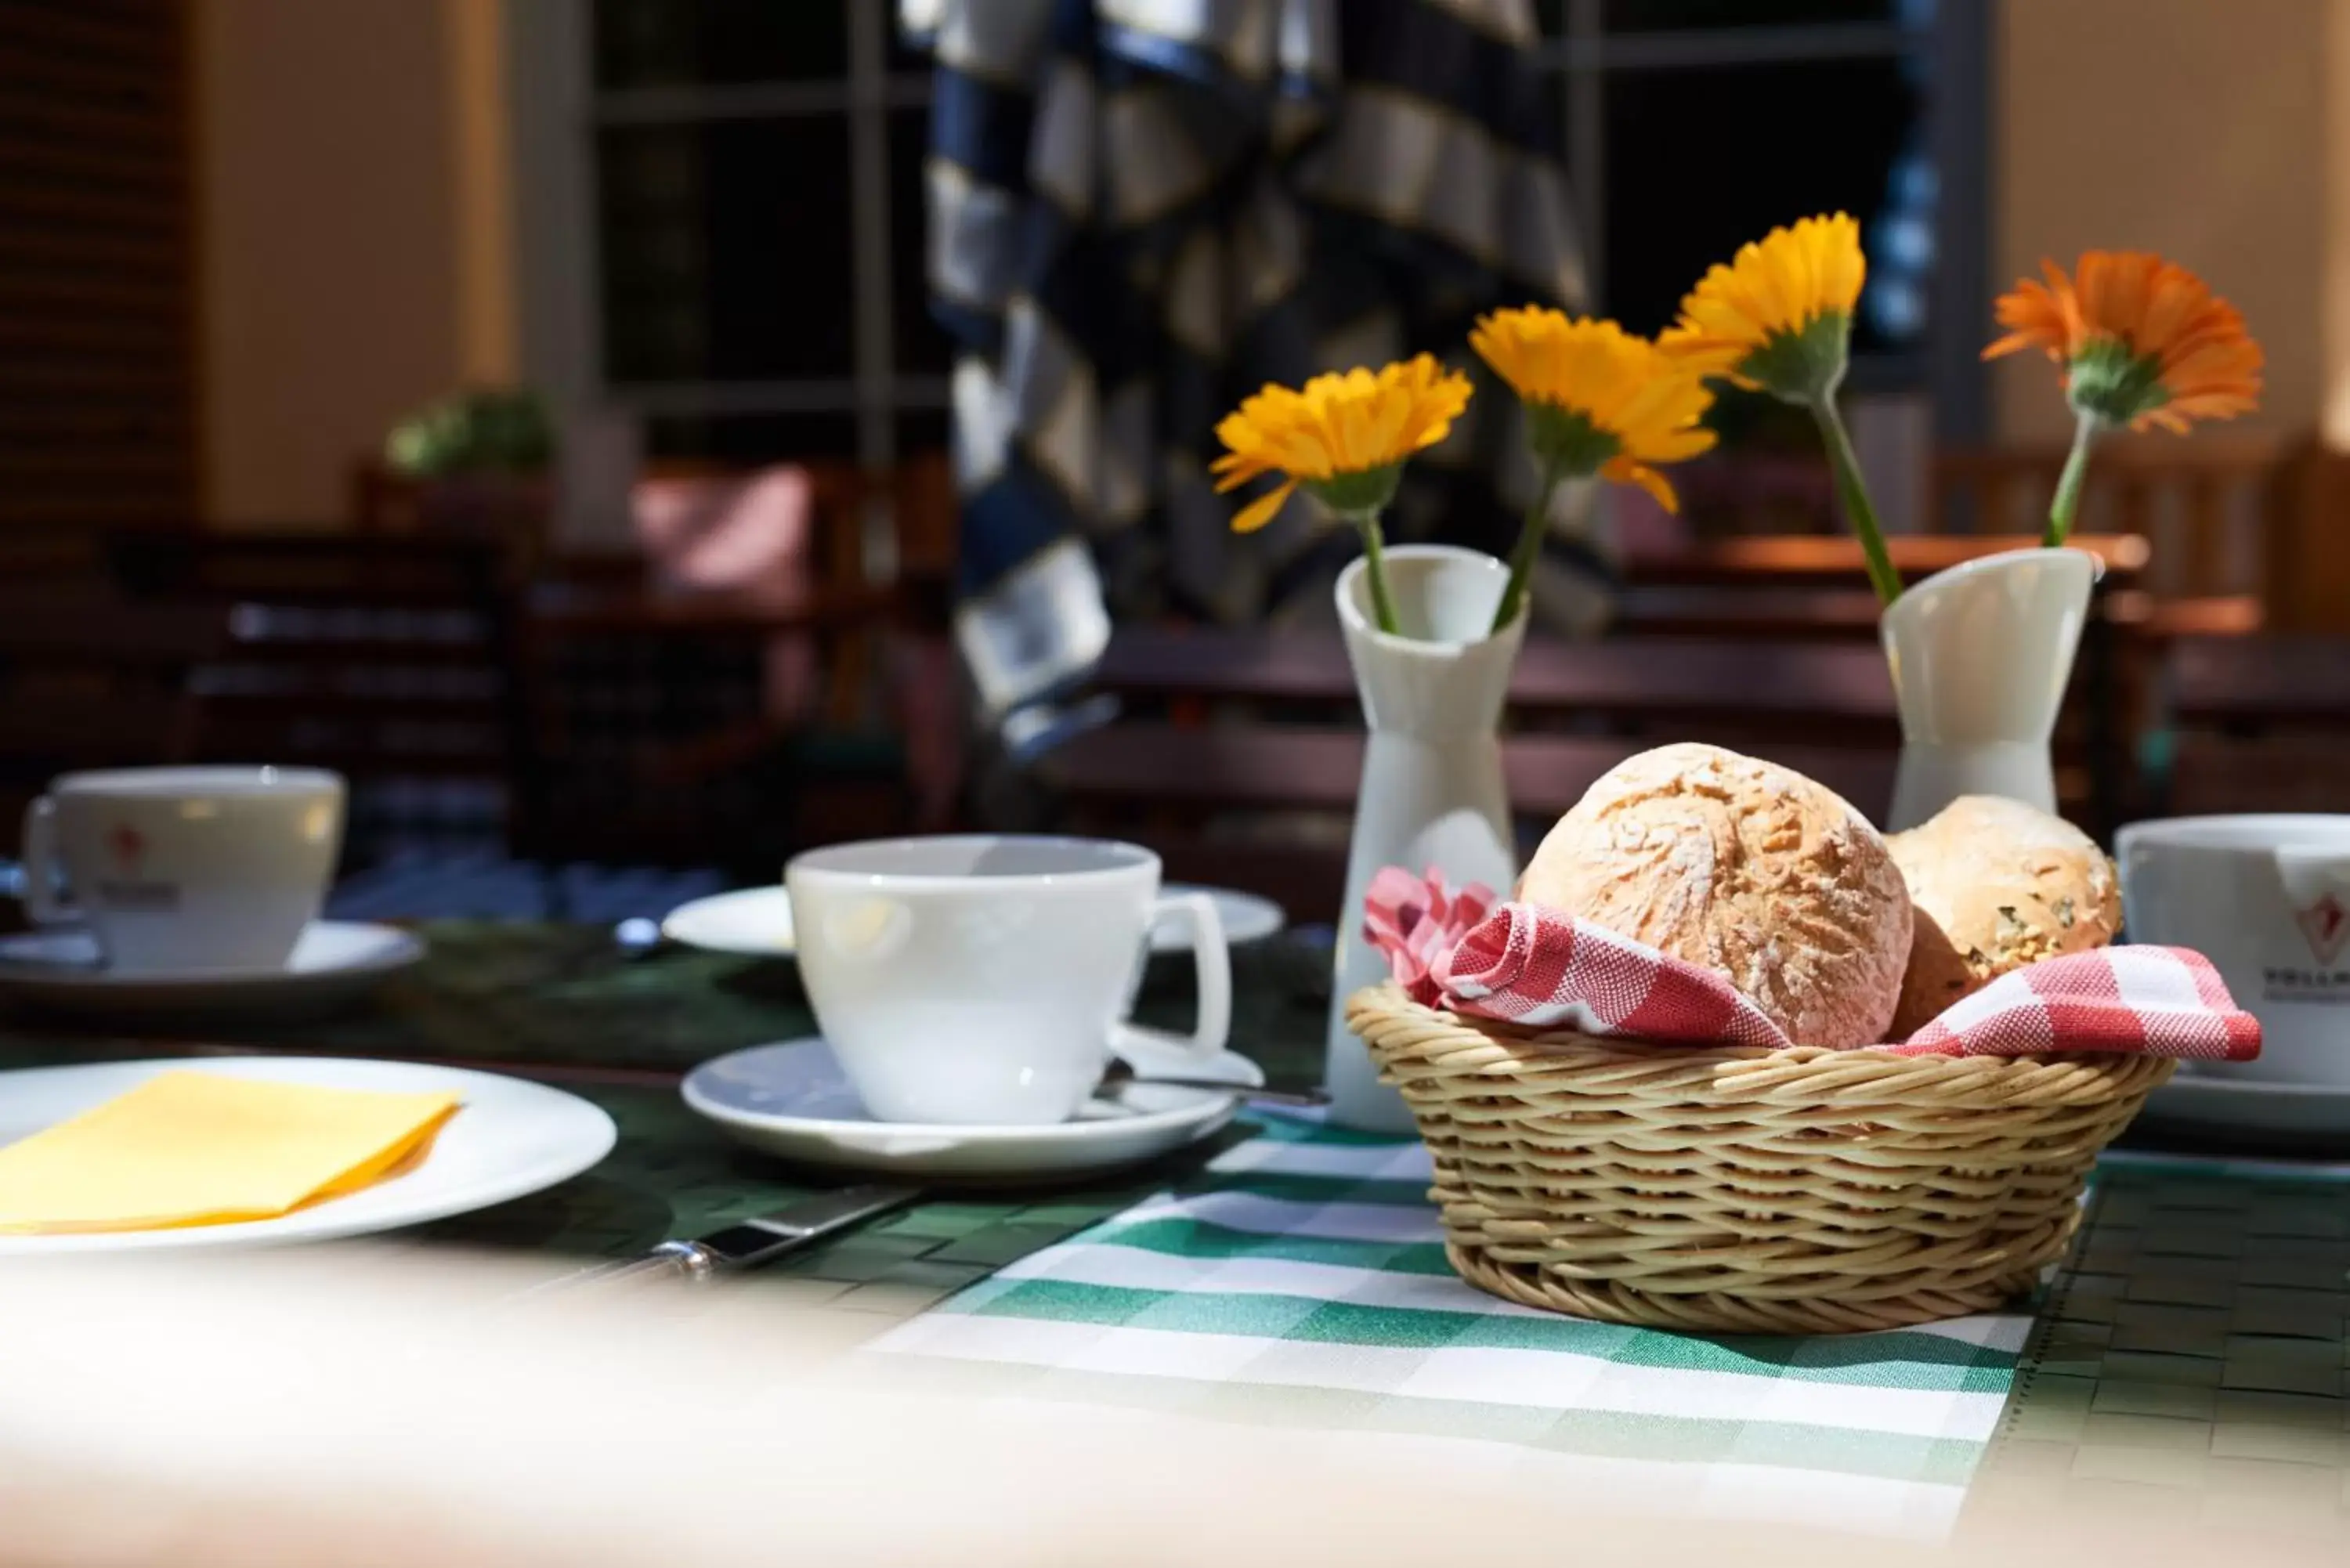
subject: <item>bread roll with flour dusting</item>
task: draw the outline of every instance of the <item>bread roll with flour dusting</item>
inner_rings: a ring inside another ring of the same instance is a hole
[[[1686,742],[1633,756],[1598,780],[1547,836],[1520,881],[1520,899],[1564,911],[1721,973],[1798,1044],[1840,1048],[1882,1042],[1896,1010],[1911,943],[1910,895],[1884,840],[1862,815],[1833,792],[1794,771],[1713,746]]]

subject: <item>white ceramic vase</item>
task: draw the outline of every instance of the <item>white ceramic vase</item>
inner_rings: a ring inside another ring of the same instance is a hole
[[[2049,743],[2084,625],[2099,563],[2085,551],[2038,547],[1988,556],[1937,574],[1908,590],[1883,616],[1881,630],[1897,695],[1903,741],[1887,827],[1898,831],[1923,823],[1958,796],[1977,793],[2009,797],[2053,813],[2056,794]]]
[[[1365,561],[1358,559],[1343,572],[1336,585],[1336,607],[1369,733],[1349,851],[1345,900],[1338,913],[1336,985],[1327,1033],[1326,1068],[1334,1122],[1361,1129],[1409,1133],[1415,1124],[1398,1093],[1379,1084],[1366,1049],[1346,1028],[1343,1007],[1352,992],[1387,977],[1387,961],[1362,938],[1363,900],[1371,877],[1385,866],[1439,870],[1451,886],[1481,881],[1506,896],[1517,872],[1498,725],[1525,624],[1524,612],[1499,634],[1490,628],[1508,576],[1506,566],[1488,555],[1448,545],[1400,546],[1386,552],[1387,573],[1401,636],[1378,631]]]

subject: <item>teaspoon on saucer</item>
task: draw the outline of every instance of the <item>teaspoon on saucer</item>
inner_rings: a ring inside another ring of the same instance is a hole
[[[1320,1090],[1289,1091],[1255,1087],[1218,1078],[1137,1074],[1129,1064],[1114,1058],[1102,1078],[1100,1088],[1103,1092],[1114,1091],[1131,1084],[1202,1090],[1223,1090],[1246,1098],[1272,1104],[1308,1107],[1326,1106],[1329,1096]]]

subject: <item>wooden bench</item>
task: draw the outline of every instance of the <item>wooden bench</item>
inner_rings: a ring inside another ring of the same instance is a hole
[[[1627,585],[1685,587],[1837,587],[1866,584],[1865,557],[1857,539],[1840,535],[1784,535],[1718,539],[1626,555],[1622,570]],[[2037,535],[2004,534],[1898,535],[1887,539],[1887,554],[1906,583],[1991,554],[2039,546]],[[2124,586],[2146,572],[2151,558],[2151,545],[2142,535],[2076,535],[2070,545],[2098,557],[2110,585]]]
[[[318,531],[235,532],[176,529],[116,532],[104,544],[115,586],[146,615],[224,616],[227,637],[192,672],[197,760],[314,765],[342,772],[353,787],[347,838],[358,858],[419,838],[477,845],[493,840],[526,756],[514,677],[514,583],[505,547],[494,541],[430,535],[367,535]]]
[[[1359,729],[1127,723],[1090,731],[1044,759],[1038,770],[1086,831],[1130,833],[1161,851],[1174,877],[1223,882],[1265,894],[1308,919],[1336,905],[1343,892],[1346,817],[1353,812],[1366,740]],[[1519,733],[1503,742],[1503,765],[1513,808],[1537,832],[1573,805],[1601,774],[1652,742],[1638,739]],[[1752,746],[1752,752],[1817,779],[1878,819],[1889,803],[1895,756],[1891,749],[1785,743]],[[1270,814],[1245,843],[1220,831],[1231,818]],[[1325,818],[1320,831],[1309,833],[1295,817]]]
[[[1861,545],[1847,535],[1789,535],[1724,538],[1627,554],[1610,628],[1618,636],[1822,641],[1876,641],[1880,606],[1868,582]],[[1907,584],[1988,555],[2038,545],[2036,535],[1898,535],[1886,542],[1898,574]],[[2097,557],[2104,569],[2099,587],[2100,604],[2135,587],[2152,564],[2151,545],[2142,535],[2074,535],[2072,545]]]
[[[2263,727],[2328,726],[2350,730],[2350,640],[2322,635],[2188,637],[2170,649],[2164,675],[2171,713],[2181,724],[2200,727]]]
[[[226,645],[227,617],[215,607],[145,607],[125,602],[94,578],[59,580],[0,597],[0,808],[12,844],[16,814],[56,774],[80,768],[161,763],[187,760],[194,751],[196,713],[190,693],[190,672]]]
[[[1215,726],[1194,728],[1123,722],[1090,732],[1052,754],[1040,765],[1044,775],[1076,801],[1124,803],[1146,809],[1197,815],[1235,808],[1352,811],[1367,739],[1359,730]],[[1528,816],[1555,816],[1573,805],[1601,774],[1648,745],[1645,740],[1515,733],[1503,740],[1503,766],[1513,807]],[[1889,801],[1894,756],[1889,751],[1792,744],[1760,748],[1756,753],[1812,776],[1877,817]]]
[[[1596,715],[1621,721],[1725,719],[1762,713],[1777,718],[1839,722],[1881,730],[1896,719],[1891,685],[1883,655],[1873,648],[1690,639],[1579,644],[1536,639],[1525,644],[1513,674],[1509,707],[1523,718],[1538,721]],[[1353,711],[1357,692],[1343,645],[1335,634],[1249,630],[1130,628],[1118,632],[1096,674],[1097,685],[1128,699],[1237,701]]]
[[[2152,805],[2178,815],[2250,811],[2350,811],[2350,639],[2308,634],[2181,638],[2169,644],[2163,662],[2160,699],[2171,727],[2169,756]]]

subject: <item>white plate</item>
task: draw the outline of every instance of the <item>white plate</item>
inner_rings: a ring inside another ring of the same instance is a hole
[[[2230,1078],[2184,1068],[2151,1095],[2140,1116],[2150,1126],[2211,1134],[2263,1134],[2350,1140],[2350,1085],[2312,1085]]]
[[[98,1064],[0,1073],[0,1145],[5,1145],[109,1100],[159,1073],[187,1070],[334,1087],[402,1092],[456,1091],[463,1104],[440,1131],[422,1162],[370,1187],[279,1218],[228,1224],[97,1234],[0,1237],[0,1259],[36,1253],[269,1245],[334,1239],[383,1231],[482,1209],[554,1186],[595,1166],[613,1147],[617,1129],[606,1112],[575,1096],[514,1077],[430,1064],[328,1058],[243,1057]]]
[[[0,993],[53,1011],[103,1017],[138,1017],[160,1013],[218,1015],[294,1014],[322,1011],[359,996],[391,974],[423,959],[427,946],[417,934],[394,927],[372,923],[319,920],[306,928],[286,966],[273,971],[120,974],[100,968],[95,939],[79,929],[56,929],[0,939]]]
[[[693,900],[671,911],[661,924],[662,934],[672,941],[706,950],[757,957],[790,956],[796,949],[793,916],[786,888],[777,885],[731,892]],[[1286,919],[1279,906],[1265,898],[1238,890],[1197,888],[1178,884],[1164,888],[1169,895],[1204,891],[1214,899],[1230,944],[1239,945],[1268,938],[1283,929]],[[1170,919],[1152,928],[1151,945],[1155,953],[1187,952],[1189,938],[1181,920]]]
[[[1096,1098],[1069,1122],[1043,1126],[964,1126],[882,1123],[868,1116],[825,1041],[813,1037],[737,1051],[702,1064],[686,1078],[681,1090],[688,1106],[752,1147],[804,1164],[928,1177],[1007,1181],[1067,1177],[1137,1164],[1205,1137],[1225,1126],[1240,1106],[1243,1094],[1128,1084],[1112,1098]],[[1228,1053],[1200,1075],[1231,1077],[1239,1092],[1263,1084],[1255,1064]]]

